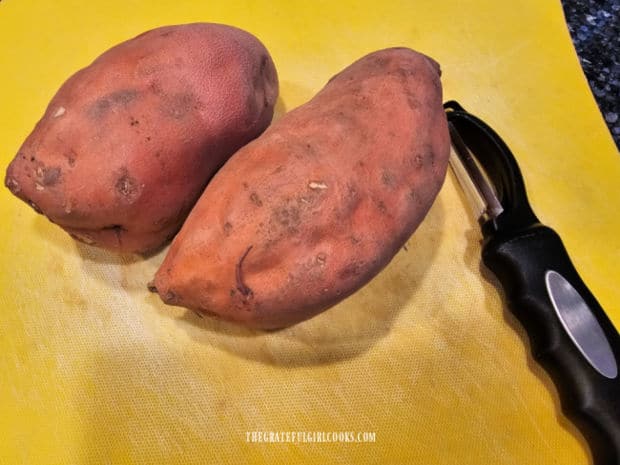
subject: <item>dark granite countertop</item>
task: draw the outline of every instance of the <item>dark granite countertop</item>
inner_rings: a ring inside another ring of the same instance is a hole
[[[620,149],[620,0],[561,0],[570,32],[583,69],[598,105],[618,148]]]

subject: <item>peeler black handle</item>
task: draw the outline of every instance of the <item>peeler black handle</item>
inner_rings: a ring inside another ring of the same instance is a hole
[[[492,181],[503,209],[499,216],[480,221],[485,239],[482,252],[483,262],[499,279],[505,292],[509,307],[527,331],[534,357],[550,375],[559,393],[563,411],[581,431],[590,446],[596,465],[620,465],[620,378],[617,371],[620,358],[620,336],[601,306],[577,273],[559,236],[554,230],[541,224],[529,205],[522,176],[515,158],[501,137],[483,121],[465,110],[458,102],[451,101],[444,104],[449,120]]]
[[[579,428],[588,442],[597,465],[620,465],[620,381],[617,364],[620,359],[620,339],[613,325],[595,298],[578,275],[559,237],[551,228],[538,224],[521,231],[490,238],[483,247],[483,262],[499,279],[505,291],[509,307],[527,331],[534,357],[551,376],[559,393],[563,411]]]

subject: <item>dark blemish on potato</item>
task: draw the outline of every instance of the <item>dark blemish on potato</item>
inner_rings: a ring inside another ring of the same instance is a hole
[[[350,218],[355,210],[360,206],[361,199],[356,190],[352,189],[347,192],[337,206],[333,210],[333,214],[335,218]]]
[[[120,195],[123,199],[129,202],[133,202],[137,198],[139,194],[139,186],[136,180],[128,174],[127,170],[123,169],[120,176],[117,180],[115,185],[115,189],[116,193]]]
[[[195,95],[189,92],[179,92],[181,93],[176,93],[170,96],[166,95],[162,95],[162,103],[160,106],[160,111],[165,114],[165,115],[174,119],[182,119],[194,110],[202,108],[202,105]]]
[[[156,287],[154,283],[154,281],[151,281],[147,283],[147,289],[151,292],[156,293],[158,292]]]
[[[230,236],[231,233],[233,228],[232,224],[230,222],[226,222],[223,227],[223,231],[225,236],[227,237]]]
[[[325,264],[327,256],[325,253],[321,252],[317,254],[317,255],[315,258],[316,263],[322,266],[323,265]]]
[[[110,101],[104,98],[99,98],[95,103],[89,110],[89,115],[91,118],[98,119],[100,118],[110,109],[111,105]]]
[[[247,183],[245,182],[243,182],[242,185],[245,190],[247,190],[249,187]]]
[[[274,210],[273,214],[276,222],[283,226],[293,228],[299,225],[300,221],[299,209],[296,207],[282,207]]]
[[[61,176],[61,168],[56,166],[54,167],[49,167],[43,168],[41,172],[42,176],[41,175],[43,185],[48,186],[52,186],[56,184],[59,180]]]
[[[363,167],[365,166],[365,163],[364,162],[360,160],[360,161],[357,162],[358,166]]]
[[[420,154],[416,154],[413,159],[414,165],[415,167],[419,169],[423,167],[424,163],[424,157]]]
[[[351,244],[355,245],[361,242],[361,239],[353,235],[351,235],[350,237],[349,235],[349,239],[351,243]]]
[[[276,169],[271,172],[272,175],[280,173],[284,170],[284,166],[283,165],[279,165]]]
[[[161,86],[159,82],[155,80],[154,80],[149,84],[149,89],[156,95],[160,95],[162,94],[162,90]],[[148,70],[145,74],[151,74],[153,71]]]
[[[425,144],[422,148],[413,155],[412,160],[412,164],[418,169],[424,168],[424,165],[428,165],[433,166],[434,164],[434,160],[435,156],[432,148],[429,144]]]
[[[339,278],[344,280],[352,277],[356,277],[360,275],[362,271],[363,262],[352,262],[340,270],[338,274]]]
[[[36,158],[35,156],[31,156],[30,159],[31,162],[33,162],[37,159]]]
[[[309,143],[306,143],[304,147],[306,155],[312,156],[316,156],[317,154],[316,147]],[[296,157],[298,158],[302,158],[301,154]]]
[[[138,91],[133,89],[124,89],[126,90],[121,90],[111,93],[107,97],[111,103],[116,104],[125,105],[129,103],[135,99],[138,95]]]
[[[176,293],[171,290],[168,290],[163,297],[164,302],[168,304],[173,304],[173,305],[179,302],[178,295],[177,297]]]
[[[151,141],[151,137],[149,136],[147,136],[146,139],[147,142],[150,142]]]
[[[259,83],[262,82],[269,81],[269,79],[262,79],[266,76],[267,72],[267,67],[268,59],[266,55],[262,55],[261,57],[258,76],[259,76]],[[255,84],[255,88],[257,88],[258,87],[256,81]]]
[[[395,186],[396,182],[395,175],[390,171],[386,169],[384,169],[382,173],[382,177],[381,177],[383,184],[387,187],[392,188]]]
[[[263,205],[262,202],[259,197],[254,191],[250,196],[250,198],[251,202],[257,206],[261,206]]]
[[[72,148],[71,147],[68,151],[63,154],[63,155],[66,159],[69,166],[72,167],[74,166],[76,161],[77,155],[76,151]]]
[[[377,202],[377,206],[381,213],[386,214],[388,210],[385,204],[382,200],[381,200]]]
[[[131,117],[130,120],[130,126],[134,127],[139,125],[139,121],[133,117]]]
[[[130,196],[135,189],[135,182],[132,178],[127,175],[125,175],[119,178],[115,186],[118,193],[124,196]]]
[[[87,111],[89,116],[94,119],[99,119],[103,117],[114,107],[125,107],[134,100],[138,96],[139,92],[134,89],[125,89],[116,91],[106,95],[98,99],[91,105]]]
[[[234,289],[230,289],[229,295],[231,296],[229,297],[234,297],[235,293],[236,295],[236,290]]]
[[[165,31],[160,34],[161,37],[167,37],[173,34],[175,32],[172,30],[168,30],[170,31]]]
[[[253,296],[253,291],[245,283],[243,279],[242,265],[247,256],[253,247],[253,245],[250,245],[245,252],[241,257],[236,265],[235,273],[236,277],[237,290],[246,298]]]
[[[407,98],[407,102],[410,109],[415,110],[413,111],[419,110],[422,106],[421,102],[417,99],[410,95]]]
[[[375,59],[375,66],[383,68],[384,67],[391,61],[389,58],[382,56],[376,56]]]

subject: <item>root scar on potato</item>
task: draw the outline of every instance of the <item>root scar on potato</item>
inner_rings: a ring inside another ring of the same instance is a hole
[[[253,295],[253,291],[244,283],[242,271],[242,266],[244,261],[249,253],[253,247],[251,244],[246,250],[237,263],[235,272],[236,276],[237,288],[242,295],[247,298]]]

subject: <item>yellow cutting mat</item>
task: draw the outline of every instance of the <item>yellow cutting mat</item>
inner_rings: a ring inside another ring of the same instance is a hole
[[[280,332],[254,332],[165,306],[145,289],[165,252],[145,260],[134,256],[118,256],[75,243],[67,235],[2,189],[0,196],[0,464],[238,464],[242,463],[513,464],[587,464],[591,460],[581,436],[559,411],[557,396],[548,377],[531,359],[525,333],[507,311],[495,279],[480,264],[480,234],[450,173],[427,219],[386,270],[358,293],[320,317]],[[0,167],[5,168],[63,80],[112,45],[159,25],[199,21],[221,22],[241,27],[257,35],[272,53],[282,82],[279,114],[308,100],[332,75],[365,53],[388,46],[407,45],[433,56],[442,64],[445,99],[455,99],[484,119],[502,135],[519,159],[536,214],[559,232],[580,272],[616,325],[620,326],[619,272],[620,246],[620,159],[588,89],[569,38],[559,0],[508,2],[474,0],[287,1],[5,0],[0,3]],[[374,443],[250,443],[245,436],[247,431],[374,432]]]

